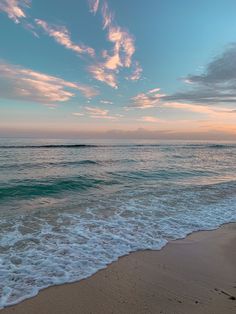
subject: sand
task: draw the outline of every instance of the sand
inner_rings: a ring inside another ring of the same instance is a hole
[[[108,266],[105,270],[100,271],[91,277],[76,283],[53,287],[41,291],[38,296],[11,307],[2,310],[0,314],[65,314],[112,314],[145,314],[151,313],[174,314],[227,314],[236,313],[236,224],[227,224],[217,230],[198,232],[193,234],[182,240],[170,242],[166,247],[159,251],[144,251],[136,252],[122,258]]]

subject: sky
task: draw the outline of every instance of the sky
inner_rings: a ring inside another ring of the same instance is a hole
[[[184,139],[195,139],[232,140],[236,138],[236,0],[200,0],[196,1],[182,0],[44,0],[0,0],[0,137],[78,137]]]

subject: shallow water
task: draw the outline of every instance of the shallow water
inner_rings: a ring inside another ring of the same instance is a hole
[[[236,143],[208,143],[136,141],[88,141],[0,139],[0,308],[17,302],[38,293],[40,289],[48,286],[82,279],[105,267],[120,256],[139,249],[160,249],[171,239],[181,238],[192,231],[215,228],[225,222],[236,221]]]

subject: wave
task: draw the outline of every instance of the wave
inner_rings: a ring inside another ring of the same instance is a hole
[[[183,180],[193,177],[209,177],[216,174],[212,171],[194,170],[188,171],[170,170],[162,169],[164,170],[152,171],[131,171],[107,172],[107,176],[103,178],[94,178],[91,176],[82,176],[55,178],[47,178],[39,180],[35,179],[26,179],[22,181],[16,180],[12,180],[6,185],[0,186],[0,201],[4,201],[8,199],[28,199],[38,197],[45,197],[58,195],[63,193],[78,192],[86,191],[91,188],[95,188],[99,189],[105,186],[112,185],[123,184],[127,181],[134,184],[136,181],[141,185],[149,180],[150,182],[162,180]],[[214,183],[213,187],[220,184],[235,184],[235,181],[226,181],[224,182]],[[206,183],[205,187],[209,185],[210,188],[211,184],[207,184]]]
[[[117,183],[113,180],[104,180],[81,176],[70,178],[60,178],[40,180],[24,180],[23,183],[17,181],[13,181],[10,185],[6,186],[2,186],[0,189],[0,201],[8,199],[13,198],[27,199],[41,196],[45,197],[48,196],[52,196],[56,194],[63,193],[64,191],[68,192],[79,191],[84,191],[90,188],[96,188],[100,187],[104,185],[109,185]]]
[[[2,145],[1,144],[0,149],[9,149],[7,148],[14,149],[26,149],[33,148],[31,149],[37,148],[35,149],[46,148],[83,148],[98,147],[99,145],[80,144],[47,144],[45,145]]]
[[[90,148],[109,147],[122,147],[126,148],[131,147],[131,148],[140,147],[156,147],[169,148],[173,147],[186,148],[214,148],[218,149],[231,148],[236,148],[236,144],[211,144],[206,144],[154,144],[121,144],[107,145],[99,144],[101,145],[91,144],[55,144],[33,145],[0,145],[0,149],[43,149],[52,148],[50,149],[59,148]]]
[[[65,161],[51,162],[31,163],[18,163],[4,164],[0,165],[0,169],[23,169],[27,168],[27,169],[31,168],[35,169],[36,168],[42,168],[55,167],[59,166],[61,167],[85,165],[99,165],[99,162],[92,160],[81,160],[77,161]]]
[[[216,173],[212,171],[200,170],[188,170],[190,171],[184,170],[179,170],[165,169],[162,169],[158,170],[151,170],[127,171],[109,172],[112,176],[117,177],[122,177],[132,179],[161,179],[166,180],[170,179],[171,180],[181,178],[187,178],[199,176],[199,177],[212,175],[216,175]]]
[[[181,147],[183,148],[187,148],[196,149],[200,148],[207,149],[227,149],[232,148],[230,149],[236,148],[236,144],[188,144]]]

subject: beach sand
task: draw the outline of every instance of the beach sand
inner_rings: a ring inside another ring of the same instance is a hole
[[[227,224],[216,230],[199,232],[190,235],[184,239],[171,242],[160,251],[140,251],[121,258],[110,265],[104,270],[98,272],[90,278],[71,284],[51,287],[42,291],[35,298],[29,299],[17,305],[2,310],[0,314],[65,314],[112,314],[145,314],[151,313],[174,314],[227,314],[236,313],[236,224]]]

